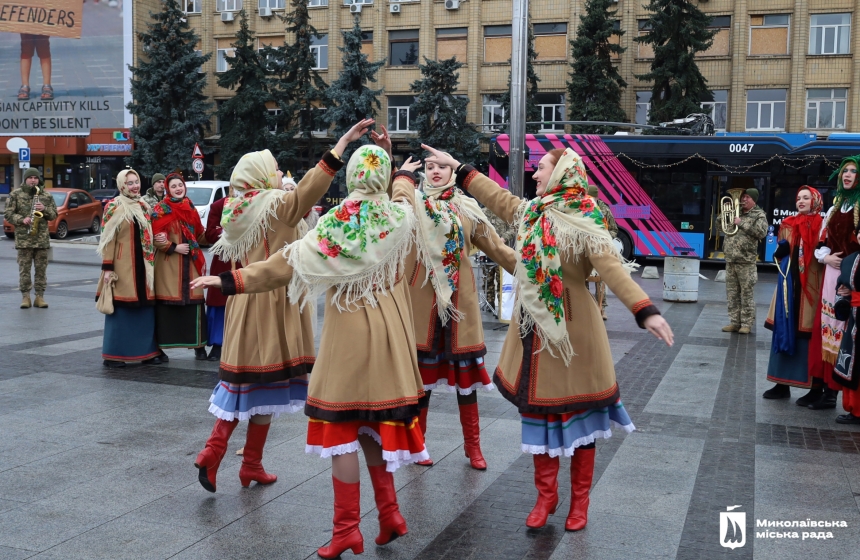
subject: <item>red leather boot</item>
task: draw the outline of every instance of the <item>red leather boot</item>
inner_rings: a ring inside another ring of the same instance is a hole
[[[260,484],[270,484],[277,481],[277,476],[266,472],[261,463],[263,451],[270,425],[271,424],[256,424],[249,421],[245,448],[244,446],[243,461],[239,473],[240,482],[242,486],[246,488],[250,486],[251,482],[255,481]]]
[[[368,466],[375,496],[375,500],[378,511],[378,517],[380,528],[380,532],[375,541],[377,545],[385,545],[400,536],[406,535],[408,531],[406,522],[399,510],[392,472],[387,472],[385,464],[377,466]]]
[[[536,504],[526,520],[526,525],[531,528],[542,528],[546,523],[549,515],[555,513],[558,503],[558,486],[557,477],[559,469],[559,457],[550,458],[548,454],[535,454],[533,457],[535,469],[535,485],[538,491],[538,496]]]
[[[360,483],[346,483],[332,477],[334,489],[334,516],[333,521],[334,525],[332,539],[329,545],[318,549],[318,555],[325,559],[334,559],[340,556],[345,550],[350,549],[356,555],[363,553],[363,537],[359,529],[360,517]]]
[[[586,527],[587,521],[587,514],[590,501],[589,496],[593,478],[594,467],[595,447],[585,449],[576,449],[571,460],[571,506],[565,524],[565,529],[571,531],[578,531]]]
[[[478,406],[477,402],[471,404],[459,405],[459,413],[464,439],[464,446],[465,456],[470,459],[471,467],[478,470],[487,470],[487,465],[480,447],[480,430]]]
[[[426,436],[427,424],[427,420],[428,412],[429,408],[422,408],[419,412],[418,422],[422,432],[422,435]],[[431,466],[434,464],[432,459],[428,459],[423,461],[416,462],[417,465],[424,466]]]
[[[238,420],[228,421],[217,419],[212,432],[203,449],[198,455],[194,464],[199,470],[198,477],[200,484],[209,492],[216,492],[216,477],[219,466],[226,452],[228,441],[238,423]]]

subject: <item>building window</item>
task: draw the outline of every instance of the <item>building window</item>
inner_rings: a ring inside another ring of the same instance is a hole
[[[227,57],[231,57],[235,56],[235,49],[231,43],[232,39],[217,39],[216,64],[216,72],[226,72],[229,68]]]
[[[482,117],[483,132],[498,132],[502,130],[502,125],[507,121],[504,108],[501,103],[501,94],[484,94],[482,97],[483,101],[482,108]]]
[[[750,36],[749,55],[789,55],[789,30],[790,16],[786,14],[775,14],[773,15],[756,15],[750,16]]]
[[[242,0],[216,0],[216,11],[220,12],[227,11],[238,11],[242,9]]]
[[[696,55],[699,56],[728,56],[730,53],[730,40],[731,16],[714,16],[708,26],[709,30],[715,31],[716,33],[713,38],[713,42],[711,47],[705,51]]]
[[[323,7],[328,6],[328,0],[308,0],[308,6],[311,7]]]
[[[369,60],[372,60],[374,56],[373,33],[372,31],[362,31],[361,52],[367,56]]]
[[[270,116],[269,131],[273,134],[277,133],[278,128],[277,123],[277,117],[281,114],[282,110],[279,108],[271,108],[267,110]]]
[[[414,96],[388,96],[388,130],[394,132],[410,132],[410,108],[414,100]]]
[[[436,30],[436,60],[445,60],[456,57],[459,62],[466,62],[467,48],[467,34],[468,28],[464,27],[458,28],[441,28]]]
[[[541,125],[540,132],[548,132],[563,131],[565,125],[559,124],[551,124],[553,123],[565,120],[565,98],[564,94],[549,93],[537,94],[535,101],[541,113]]]
[[[654,52],[652,44],[638,43],[638,48],[637,57],[645,59],[654,58]],[[638,20],[638,37],[644,37],[650,32],[651,28],[649,20]]]
[[[785,126],[786,104],[786,89],[759,89],[747,91],[746,130],[784,130]]]
[[[566,60],[567,56],[568,43],[567,38],[567,23],[541,23],[532,25],[535,38],[536,61],[562,60]]]
[[[484,63],[506,63],[510,60],[512,51],[512,25],[499,25],[495,26],[484,26]]]
[[[837,88],[833,89],[807,89],[807,121],[806,128],[811,129],[844,129],[847,103],[847,88]]]
[[[202,9],[202,0],[183,0],[183,11],[188,14],[193,13],[201,13]]]
[[[413,30],[405,30],[389,31],[390,52],[389,61],[389,65],[396,66],[417,65],[419,56],[419,29]]]
[[[315,61],[313,69],[327,69],[328,59],[328,35],[321,35],[317,36],[311,36],[311,43],[310,50],[314,57]]]
[[[714,123],[715,129],[719,131],[725,131],[727,124],[727,106],[728,90],[713,90],[714,101],[705,101],[701,103],[702,112],[710,116]]]
[[[269,8],[273,10],[280,9],[285,9],[285,0],[259,0],[258,8]]]
[[[809,54],[817,55],[838,54],[848,54],[850,50],[849,46],[850,38],[851,14],[819,14],[810,16],[810,37]]]
[[[636,103],[635,124],[648,124],[652,94],[651,92],[636,92]]]

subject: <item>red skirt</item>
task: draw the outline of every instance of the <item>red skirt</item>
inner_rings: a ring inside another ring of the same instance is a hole
[[[425,391],[440,389],[455,390],[462,395],[470,395],[476,388],[490,391],[495,388],[485,368],[483,357],[466,360],[448,361],[441,354],[433,358],[423,357],[419,355],[418,360],[419,370]]]
[[[387,462],[386,471],[395,472],[400,466],[430,459],[424,441],[417,417],[407,421],[383,421],[379,422],[365,421],[330,422],[309,418],[306,453],[317,453],[322,458],[356,452],[360,446],[358,440],[358,435],[370,435],[382,448],[383,459]]]

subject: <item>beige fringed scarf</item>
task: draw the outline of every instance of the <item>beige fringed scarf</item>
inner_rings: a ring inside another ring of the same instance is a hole
[[[377,304],[376,295],[387,293],[388,288],[394,284],[399,269],[411,249],[414,238],[415,216],[411,205],[391,201],[386,193],[390,178],[391,163],[388,154],[378,146],[362,146],[353,154],[348,163],[346,173],[349,196],[339,205],[320,218],[315,228],[305,236],[285,248],[283,254],[295,271],[287,293],[293,302],[301,300],[302,307],[330,288],[336,288],[331,302],[341,311],[354,311],[364,302],[374,308]]]
[[[222,235],[210,251],[226,262],[234,261],[241,262],[250,251],[261,243],[267,229],[270,229],[270,220],[276,217],[277,207],[281,204],[283,193],[277,179],[277,162],[269,150],[247,153],[240,160],[232,173],[230,182],[236,196],[229,198],[225,204],[221,219]]]
[[[566,258],[576,261],[581,257],[593,254],[609,253],[624,261],[606,228],[605,217],[587,192],[588,185],[586,171],[580,156],[569,148],[564,151],[551,176],[544,195],[521,204],[517,212],[519,223],[517,250],[520,256],[515,272],[519,285],[519,291],[514,316],[521,316],[521,332],[535,331],[540,341],[535,353],[542,351],[544,344],[553,357],[557,351],[567,366],[575,354],[566,329],[563,299],[562,260]],[[625,263],[625,268],[632,270],[631,264]]]

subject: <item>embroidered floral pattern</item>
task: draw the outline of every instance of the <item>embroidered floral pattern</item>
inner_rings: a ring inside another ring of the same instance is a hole
[[[352,176],[348,180],[349,183],[354,184],[367,181],[372,178],[382,178],[383,174],[391,169],[390,162],[387,153],[367,150],[355,166]]]
[[[449,286],[452,291],[457,291],[459,282],[459,271],[465,241],[458,209],[454,204],[448,202],[455,194],[455,189],[451,188],[443,193],[435,200],[425,197],[424,202],[425,213],[437,228],[443,221],[451,228],[445,235],[446,241],[441,249],[442,263]],[[428,266],[428,274],[431,279],[435,279],[436,271]],[[448,213],[447,220],[443,213]]]
[[[318,254],[324,259],[340,257],[355,260],[361,260],[361,253],[366,253],[368,244],[377,244],[381,240],[386,238],[405,217],[403,210],[384,201],[362,201],[347,199],[340,205],[332,209],[321,218],[317,228]]]
[[[144,261],[149,265],[154,267],[155,261],[155,250],[151,233],[151,228],[147,227],[140,227],[140,238]],[[118,207],[119,203],[115,201],[111,201],[104,210],[102,221],[102,230],[104,230],[105,226],[114,216]],[[151,223],[152,219],[150,215],[146,212],[147,207],[142,201],[138,201],[146,216],[147,223]]]
[[[241,197],[231,197],[226,200],[222,213],[221,222],[221,226],[225,228],[229,224],[238,220],[244,213],[252,203],[256,196],[265,191],[259,190],[253,190],[249,191],[245,191]]]

